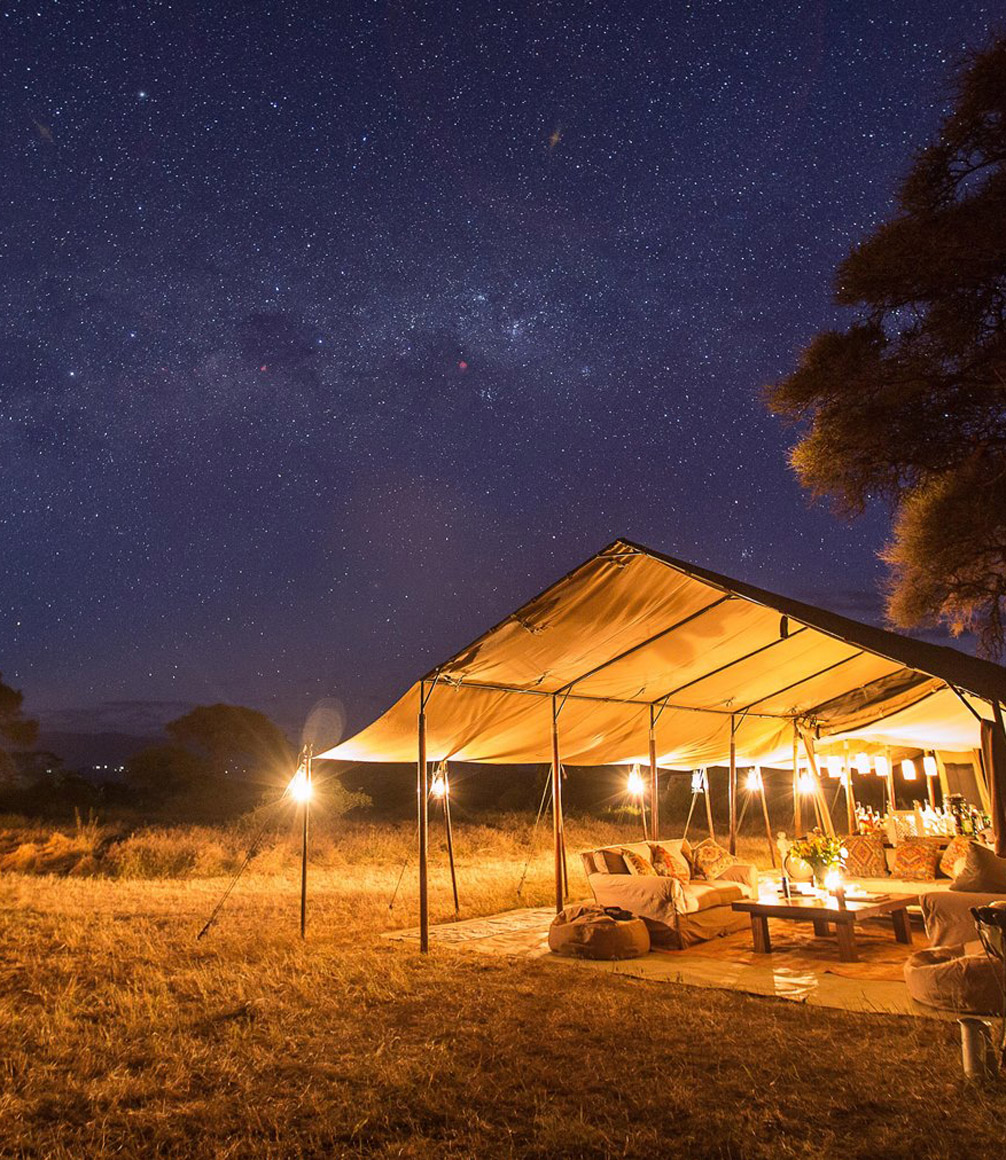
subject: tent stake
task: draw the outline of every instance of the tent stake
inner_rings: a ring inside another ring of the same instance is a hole
[[[424,680],[420,685],[420,710],[418,716],[417,795],[418,800],[419,878],[420,942],[420,951],[425,955],[429,950],[429,927],[427,862],[428,858],[428,792],[427,745],[426,718],[425,708],[426,700],[426,684]]]
[[[565,881],[563,840],[561,810],[561,778],[559,744],[557,720],[559,709],[556,697],[552,697],[552,796],[554,855],[555,897],[556,914],[561,913],[564,907],[564,893]]]
[[[659,839],[659,792],[656,748],[654,705],[651,704],[649,709],[650,721],[648,741],[648,751],[650,771],[650,794],[651,798],[650,817],[650,824],[652,840],[656,843]]]

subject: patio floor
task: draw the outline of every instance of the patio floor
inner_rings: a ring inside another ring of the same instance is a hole
[[[598,971],[661,983],[722,989],[845,1010],[953,1020],[957,1016],[916,1004],[909,995],[901,974],[906,957],[927,943],[920,929],[915,931],[914,948],[895,942],[890,921],[874,920],[857,925],[856,939],[860,962],[840,962],[835,937],[815,937],[809,925],[770,920],[773,954],[755,955],[749,930],[704,942],[682,951],[654,950],[641,958],[617,962],[598,962],[561,958],[548,952],[547,932],[555,911],[549,908],[515,909],[491,916],[430,927],[431,948],[444,947],[481,954],[539,959],[550,968]],[[419,941],[419,928],[389,932],[383,937],[395,941]]]

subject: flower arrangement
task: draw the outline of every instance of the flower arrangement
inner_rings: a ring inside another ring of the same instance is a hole
[[[827,836],[819,829],[815,828],[807,837],[793,841],[789,851],[790,855],[807,863],[812,869],[815,881],[823,885],[825,876],[830,869],[840,867],[845,853],[840,838]]]

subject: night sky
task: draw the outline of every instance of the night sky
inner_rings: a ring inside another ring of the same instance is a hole
[[[38,3],[0,7],[0,669],[48,726],[147,731],[192,703],[226,700],[266,709],[294,734],[318,697],[341,698],[351,727],[375,715],[414,678],[617,535],[863,619],[878,619],[882,510],[850,527],[809,506],[784,462],[793,435],[763,410],[759,387],[785,374],[815,331],[846,320],[831,304],[831,274],[851,244],[891,213],[897,181],[946,112],[954,66],[993,32],[998,3],[888,0],[494,5],[384,2]]]

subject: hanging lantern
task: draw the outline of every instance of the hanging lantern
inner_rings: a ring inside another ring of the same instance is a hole
[[[630,796],[641,798],[645,792],[645,783],[640,773],[638,765],[634,765],[628,775],[627,782],[627,790]]]
[[[923,758],[923,770],[927,778],[936,778],[938,775],[938,767],[936,759],[934,755],[925,755]]]
[[[884,755],[877,755],[875,759],[875,766],[877,775],[885,778],[889,776],[890,770],[890,764],[888,758]]]
[[[313,794],[313,784],[306,767],[303,763],[297,770],[290,782],[288,788],[291,798],[299,804],[304,804],[310,801]]]
[[[745,788],[750,792],[760,792],[764,789],[762,774],[759,766],[755,766],[748,770],[745,780]]]
[[[837,780],[842,778],[843,774],[843,763],[841,757],[835,755],[827,757],[826,762],[829,777]]]
[[[915,781],[917,778],[916,766],[913,760],[906,758],[901,763],[901,769],[903,777],[907,781]]]
[[[431,797],[438,799],[444,798],[448,791],[446,779],[442,772],[438,771],[434,776],[430,788],[430,793]]]
[[[815,787],[813,778],[809,772],[805,771],[799,774],[797,784],[799,792],[805,795],[813,794]]]

